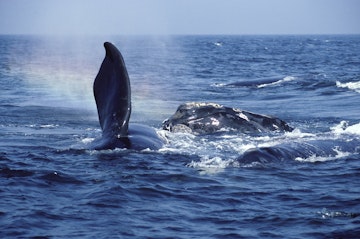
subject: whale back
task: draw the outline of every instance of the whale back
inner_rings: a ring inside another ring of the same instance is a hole
[[[103,132],[103,136],[120,138],[127,137],[128,133],[129,121],[131,113],[131,94],[130,81],[122,55],[114,45],[105,41],[104,46],[106,51],[106,55],[102,63],[93,85],[93,90],[98,112],[99,120]]]

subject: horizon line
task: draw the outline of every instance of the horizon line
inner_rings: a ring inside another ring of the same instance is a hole
[[[122,34],[94,34],[90,33],[78,34],[71,34],[63,33],[65,34],[51,33],[0,33],[0,36],[33,36],[56,37],[113,37],[119,36],[122,37],[130,36],[128,37],[142,37],[140,36],[149,37],[182,36],[333,36],[331,35],[338,36],[351,36],[360,35],[360,33],[173,33],[169,34],[161,33],[154,34],[150,33]]]

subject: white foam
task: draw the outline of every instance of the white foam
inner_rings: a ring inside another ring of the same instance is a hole
[[[193,161],[186,165],[189,167],[195,168],[201,170],[200,174],[214,174],[222,172],[225,168],[232,167],[238,167],[239,165],[237,161],[233,159],[223,159],[220,157],[212,157],[205,156],[199,161]]]
[[[85,139],[81,139],[81,142],[85,144],[88,144],[94,141],[96,139],[94,138],[83,138]]]
[[[214,173],[229,167],[236,167],[240,165],[237,159],[247,151],[251,149],[281,146],[290,147],[309,143],[311,146],[313,142],[322,141],[326,142],[335,140],[346,144],[347,140],[353,140],[353,134],[360,135],[360,124],[350,125],[344,120],[326,132],[316,133],[303,132],[299,129],[296,129],[291,132],[273,135],[274,134],[256,136],[252,135],[242,134],[225,133],[221,135],[201,136],[197,136],[187,133],[174,133],[166,131],[162,131],[159,133],[167,142],[162,149],[158,150],[162,153],[173,153],[192,156],[197,156],[194,160],[186,166],[195,168],[208,173]],[[327,155],[322,154],[318,155],[314,154],[304,158],[296,158],[297,161],[304,162],[324,162],[346,157],[354,153],[353,151],[341,151],[339,147],[330,148]]]
[[[197,168],[225,168],[233,161],[228,160],[224,160],[220,157],[215,157],[211,158],[207,156],[205,156],[199,161],[193,161],[186,166]]]
[[[284,82],[288,82],[296,80],[297,78],[293,76],[287,76],[282,79],[271,83],[261,84],[256,87],[261,88],[263,88],[268,86],[272,86],[284,83]]]
[[[40,128],[55,128],[59,126],[60,125],[49,124],[45,124],[47,125],[40,125]]]
[[[300,129],[297,128],[295,129],[294,130],[290,132],[286,132],[285,135],[288,138],[294,139],[295,138],[307,138],[316,137],[316,135],[311,133],[302,132]]]
[[[159,148],[159,152],[170,153],[177,153],[194,154],[190,152],[196,152],[200,149],[198,148],[199,146],[197,142],[196,144],[195,138],[196,136],[192,134],[188,133],[186,133],[179,132],[173,133],[168,131],[162,130],[157,132],[160,137],[164,139],[166,143],[160,150]]]
[[[340,83],[342,82],[336,81],[336,86],[340,88],[348,88],[348,89],[356,91],[358,93],[360,93],[360,81],[354,82]]]
[[[211,137],[197,136],[187,133],[183,133],[161,132],[162,136],[166,138],[167,143],[158,151],[165,153],[178,153],[188,155],[196,155],[205,158],[223,157],[223,155],[239,155],[243,153],[250,148],[257,147],[252,141],[252,137],[244,135],[226,135],[228,134],[217,136],[212,135]]]
[[[340,211],[331,211],[326,208],[324,208],[320,213],[320,211],[316,213],[320,215],[322,219],[336,218],[339,217],[344,218],[355,217],[353,216],[358,214],[349,213]]]
[[[273,136],[268,135],[260,136],[252,136],[244,134],[226,134],[218,136],[211,136],[210,138],[202,136],[196,136],[186,133],[174,133],[166,131],[161,131],[162,137],[166,138],[167,143],[159,151],[163,153],[178,153],[188,155],[195,155],[200,157],[200,161],[196,160],[188,164],[189,167],[197,168],[202,170],[211,168],[212,171],[216,168],[221,169],[229,167],[235,167],[239,164],[235,159],[247,151],[251,149],[265,147],[273,147],[282,143],[286,143],[290,140],[293,141],[301,138],[301,140],[307,140],[307,137],[315,137],[313,134],[303,133],[299,130],[295,130],[295,132]]]
[[[302,157],[295,158],[296,161],[303,162],[311,162],[309,163],[322,162],[331,161],[345,157],[346,157],[352,154],[349,152],[345,152],[341,151],[336,147],[332,149],[336,154],[332,156],[319,156],[315,154],[312,155],[306,158],[300,158]]]
[[[339,124],[333,127],[331,127],[331,131],[335,134],[339,135],[344,134],[349,134],[360,135],[360,123],[352,125],[348,125],[350,124],[346,121],[341,121]]]
[[[51,129],[59,127],[59,125],[57,124],[39,124],[41,125],[35,124],[30,124],[32,125],[28,125],[28,127],[38,129]]]
[[[214,83],[210,85],[213,87],[223,87],[228,85],[224,83],[223,83]]]
[[[94,149],[88,150],[88,151],[90,155],[97,155],[102,154],[100,155],[107,154],[111,155],[115,153],[119,153],[126,152],[127,149],[125,148],[116,148],[114,149],[110,149],[96,150],[92,150]]]

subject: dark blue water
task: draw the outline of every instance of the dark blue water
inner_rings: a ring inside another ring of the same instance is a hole
[[[33,36],[0,36],[0,237],[5,238],[257,238],[359,238],[360,231],[360,36],[206,36],[61,38]],[[167,142],[161,150],[140,152],[122,149],[99,151],[87,150],[90,142],[101,135],[91,86],[105,54],[102,43],[110,40],[122,51],[131,80],[133,93],[133,110],[132,121],[153,126]],[[201,136],[160,131],[162,121],[174,113],[178,105],[190,101],[214,102],[258,113],[274,115],[288,122],[295,130],[290,133],[276,133],[260,135],[246,135],[232,132]]]

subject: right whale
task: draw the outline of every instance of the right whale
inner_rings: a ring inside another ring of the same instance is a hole
[[[98,73],[94,81],[93,88],[95,100],[98,112],[99,121],[102,131],[102,137],[93,141],[90,148],[97,150],[121,148],[140,150],[149,149],[156,150],[162,147],[163,143],[162,139],[158,136],[155,130],[148,126],[137,124],[129,124],[131,112],[131,92],[130,81],[125,64],[124,60],[119,50],[111,42],[105,42],[104,46],[106,54]]]
[[[330,139],[304,140],[299,140],[295,141],[291,140],[277,145],[251,148],[238,157],[237,160],[240,164],[247,164],[258,163],[263,164],[280,162],[286,160],[294,160],[306,162],[307,161],[311,162],[332,160],[351,155],[358,155],[360,152],[359,139],[355,138],[350,139],[346,138],[344,139]]]
[[[197,135],[214,133],[223,130],[231,130],[243,133],[259,133],[275,131],[284,132],[288,132],[294,130],[286,122],[278,118],[254,113],[213,103],[190,102],[180,105],[175,113],[169,118],[163,122],[163,129],[173,132],[183,132],[192,133]]]
[[[163,122],[163,129],[173,132],[190,133],[197,135],[203,135],[226,131],[239,132],[252,135],[253,134],[272,132],[290,132],[295,130],[284,121],[278,118],[254,113],[213,103],[206,103],[192,102],[180,105],[175,113],[168,119]],[[254,147],[247,150],[241,155],[237,157],[236,161],[240,164],[265,163],[274,163],[286,160],[310,161],[335,159],[340,158],[344,155],[360,153],[360,144],[358,136],[354,138],[346,136],[344,138],[328,133],[324,133],[320,138],[307,140],[300,137],[299,139],[291,138],[281,143],[271,146],[264,146]]]

